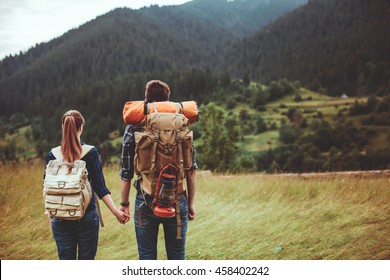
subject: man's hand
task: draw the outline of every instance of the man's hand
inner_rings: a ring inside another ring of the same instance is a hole
[[[189,205],[188,208],[188,219],[191,221],[195,219],[195,215],[196,213],[194,205]]]
[[[129,206],[121,206],[118,208],[121,212],[122,211],[126,214],[126,218],[123,220],[118,219],[118,221],[122,224],[126,224],[131,218],[130,212],[129,210]]]

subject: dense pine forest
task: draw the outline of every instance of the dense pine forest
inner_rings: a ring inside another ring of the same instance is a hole
[[[251,37],[244,38],[241,42],[231,49],[227,64],[233,73],[249,72],[253,79],[265,83],[280,78],[286,78],[290,80],[299,80],[306,87],[334,96],[345,94],[352,96],[374,94],[383,96],[389,93],[390,85],[390,19],[390,2],[383,0],[376,1],[364,0],[312,0],[305,5],[284,16],[274,23],[267,26]]]
[[[385,169],[390,163],[389,141],[390,111],[389,105],[390,73],[389,56],[390,4],[385,0],[312,0],[278,1],[258,0],[213,1],[195,0],[179,6],[160,7],[156,6],[135,10],[120,8],[103,15],[47,43],[38,44],[26,52],[15,56],[9,56],[0,61],[0,161],[29,159],[36,156],[44,158],[49,148],[59,143],[61,133],[59,120],[63,112],[71,108],[80,110],[86,118],[86,128],[82,139],[98,146],[104,163],[114,161],[119,154],[121,136],[124,126],[121,117],[123,105],[127,100],[142,100],[145,83],[152,78],[166,81],[171,87],[173,100],[196,100],[201,110],[200,122],[193,126],[199,163],[202,169],[237,172],[247,171],[292,172],[373,169]],[[350,99],[333,104],[342,95]]]

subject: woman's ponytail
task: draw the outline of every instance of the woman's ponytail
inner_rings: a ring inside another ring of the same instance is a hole
[[[85,121],[81,113],[75,110],[70,110],[65,113],[62,118],[62,132],[61,151],[63,156],[63,160],[69,162],[73,162],[76,160],[80,159],[82,153],[82,149],[79,137],[79,133],[82,128],[81,128]]]

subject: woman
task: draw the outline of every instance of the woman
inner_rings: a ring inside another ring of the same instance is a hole
[[[57,247],[59,259],[63,260],[68,259],[85,259],[94,260],[97,251],[99,228],[99,220],[96,203],[95,196],[92,196],[91,202],[87,208],[85,214],[81,220],[62,220],[55,218],[51,218],[51,225],[53,234]],[[62,130],[61,153],[64,161],[71,162],[80,159],[83,144],[80,140],[84,125],[84,119],[80,112],[71,109],[62,116]],[[117,209],[110,195],[110,191],[106,187],[98,152],[96,148],[92,148],[82,159],[86,162],[86,167],[88,171],[88,180],[90,181],[92,189],[116,217],[121,223],[131,218],[125,213]],[[56,158],[51,150],[47,155],[46,163]]]

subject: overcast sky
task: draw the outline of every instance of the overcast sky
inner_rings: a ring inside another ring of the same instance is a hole
[[[47,42],[52,39],[60,36],[69,30],[77,27],[89,21],[118,7],[128,7],[133,9],[137,9],[154,4],[161,6],[166,5],[176,5],[191,1],[192,0],[0,0],[0,60],[11,54],[17,54],[21,51],[26,51],[37,43]]]

